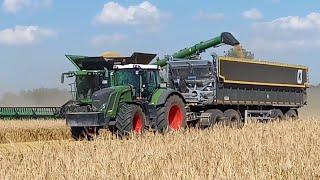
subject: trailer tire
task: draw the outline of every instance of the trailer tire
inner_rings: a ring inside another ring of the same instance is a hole
[[[280,109],[275,109],[272,111],[271,118],[274,118],[275,120],[280,121],[284,119],[284,117],[285,117]]]
[[[221,110],[217,109],[208,109],[210,110],[206,110],[205,113],[211,113],[211,116],[209,120],[209,127],[211,127],[215,125],[216,124],[222,123],[225,119],[224,113]]]
[[[285,116],[287,119],[296,120],[298,119],[298,115],[296,111],[297,110],[291,109],[286,112]]]
[[[118,113],[116,117],[116,125],[115,123],[116,130],[116,134],[121,137],[124,137],[129,135],[132,133],[138,134],[142,134],[144,132],[146,119],[145,114],[142,109],[139,105],[123,103],[121,103],[119,107]]]
[[[220,123],[224,126],[226,126],[234,128],[239,128],[243,127],[244,123],[241,119],[241,118],[240,114],[235,110],[233,109],[229,109],[224,112],[225,120]]]
[[[182,129],[186,127],[186,113],[185,104],[181,98],[177,95],[173,95],[168,97],[165,104],[157,109],[157,115],[156,122],[155,126],[157,131],[162,133],[165,132],[172,130],[178,130]]]

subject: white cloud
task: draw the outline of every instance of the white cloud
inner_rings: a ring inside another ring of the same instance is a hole
[[[270,51],[282,53],[286,53],[292,51],[298,51],[316,49],[320,49],[320,13],[313,12],[303,17],[295,16],[280,17],[271,21],[258,23],[253,23],[253,36],[251,46],[257,51],[270,52]]]
[[[4,0],[2,6],[7,12],[12,13],[16,13],[22,9],[25,8],[32,8],[47,7],[51,5],[52,1],[53,0]]]
[[[320,13],[316,13],[314,12],[309,14],[305,17],[293,16],[281,17],[269,22],[259,23],[256,25],[262,26],[260,25],[266,26],[271,29],[275,29],[292,30],[320,30]]]
[[[95,17],[94,21],[95,23],[104,24],[110,24],[117,25],[122,24],[129,25],[148,24],[152,24],[159,23],[162,18],[166,17],[166,15],[162,12],[155,6],[149,2],[145,1],[137,5],[133,5],[128,7],[125,7],[116,2],[111,1],[105,4],[101,12]]]
[[[48,29],[39,27],[40,26],[17,26],[13,29],[5,29],[0,31],[0,44],[9,45],[22,45],[31,44],[39,41],[45,38],[53,36],[56,33],[52,30]]]
[[[253,8],[251,9],[250,9],[246,11],[243,12],[242,15],[245,19],[256,20],[262,19],[263,15],[262,14],[258,9]]]
[[[118,43],[123,41],[127,39],[128,37],[127,35],[119,33],[114,33],[116,34],[104,35],[100,35],[92,38],[91,43],[95,46],[101,46],[105,45]]]
[[[201,11],[199,11],[198,14],[197,14],[192,18],[195,20],[220,20],[224,18],[224,14],[222,13],[208,13]]]

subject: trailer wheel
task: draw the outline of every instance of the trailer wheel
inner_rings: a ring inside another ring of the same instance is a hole
[[[215,125],[216,124],[222,123],[225,119],[225,117],[222,111],[218,109],[208,109],[210,110],[206,110],[205,113],[209,113],[211,114],[209,120],[209,125],[205,127],[201,126],[202,128],[211,127]]]
[[[123,103],[121,104],[120,104],[118,113],[116,117],[116,122],[115,127],[116,125],[116,134],[122,137],[130,135],[130,133],[141,134],[144,132],[146,119],[145,114],[140,106],[132,104]]]
[[[186,113],[185,104],[182,99],[179,96],[175,95],[171,95],[167,100],[164,106],[157,109],[156,129],[160,132],[165,132],[171,130],[178,130],[186,127]]]
[[[274,109],[271,114],[271,118],[275,118],[273,119],[280,121],[278,120],[283,120],[284,118],[284,116],[281,110],[279,109]]]
[[[242,127],[244,124],[242,120],[241,119],[240,115],[236,110],[232,109],[229,109],[224,112],[225,120],[221,122],[222,125],[231,127],[238,128]]]
[[[297,110],[291,109],[287,111],[285,115],[286,118],[293,120],[297,120],[298,119],[298,115],[296,111]]]
[[[101,128],[97,127],[71,127],[71,130],[72,138],[76,140],[86,140],[91,141],[95,139],[93,138],[99,135],[99,129]]]

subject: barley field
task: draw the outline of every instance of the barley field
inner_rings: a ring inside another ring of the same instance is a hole
[[[219,127],[208,130],[189,129],[184,131],[171,133],[163,135],[148,133],[142,137],[133,137],[127,140],[119,140],[107,134],[94,142],[76,142],[69,139],[31,142],[9,143],[0,145],[0,179],[7,179],[115,179],[226,179],[320,179],[320,173],[320,121],[312,118],[292,122],[288,121],[263,124],[259,123],[251,123],[240,129],[234,129]]]
[[[309,105],[301,110],[301,119],[296,121],[286,121],[266,123],[250,122],[240,129],[221,127],[215,127],[207,130],[189,129],[178,132],[168,133],[164,135],[149,133],[139,136],[134,136],[128,139],[122,140],[116,138],[107,132],[103,132],[101,137],[92,142],[82,141],[73,141],[70,137],[69,131],[63,120],[48,121],[40,120],[0,121],[0,179],[320,179],[320,130],[319,103],[316,98],[311,98]],[[315,90],[313,96],[320,95]]]
[[[4,120],[0,121],[0,144],[20,142],[37,141],[58,140],[69,139],[71,135],[68,128],[63,120],[43,120]]]

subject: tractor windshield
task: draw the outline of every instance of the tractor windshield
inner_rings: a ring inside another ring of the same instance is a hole
[[[138,71],[135,69],[122,69],[114,72],[114,85],[116,86],[127,85],[131,85],[135,87],[135,88],[139,88],[140,78]]]

